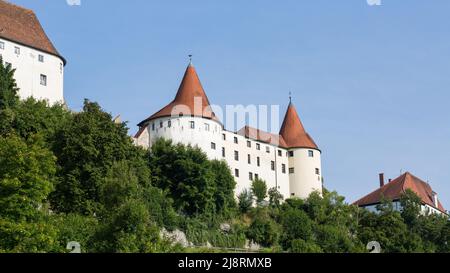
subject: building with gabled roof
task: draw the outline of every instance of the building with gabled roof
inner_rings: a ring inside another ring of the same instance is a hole
[[[225,129],[222,123],[212,110],[210,102],[203,88],[194,66],[189,63],[174,100],[157,112],[138,124],[139,129],[135,137],[135,143],[149,149],[155,141],[160,138],[171,140],[175,143],[179,143],[198,147],[206,153],[209,159],[226,160],[237,182],[236,195],[249,188],[254,179],[260,178],[266,181],[268,188],[275,188],[286,198],[290,197],[307,198],[314,190],[322,194],[321,151],[311,137],[306,131],[292,102],[290,102],[279,134],[271,133],[247,126],[236,132],[232,132]]]
[[[5,65],[10,65],[15,71],[14,77],[19,88],[19,96],[23,99],[30,97],[46,100],[51,104],[64,102],[63,92],[64,68],[66,61],[55,47],[45,32],[37,17],[33,11],[16,5],[3,0],[0,0],[0,56]]]
[[[425,214],[435,213],[440,214],[448,214],[442,205],[438,198],[438,194],[434,192],[429,183],[426,182],[408,172],[407,172],[393,180],[391,180],[386,184],[384,180],[384,174],[380,174],[380,187],[357,201],[354,204],[368,209],[372,211],[376,211],[376,207],[380,204],[383,199],[390,200],[394,203],[394,209],[401,210],[400,200],[402,196],[408,189],[414,192],[421,199],[422,205],[422,212]]]

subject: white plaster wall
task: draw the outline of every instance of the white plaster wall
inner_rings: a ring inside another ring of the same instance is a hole
[[[166,117],[151,121],[148,125],[148,127],[150,146],[159,138],[169,139],[176,143],[180,143],[186,145],[196,146],[203,150],[207,155],[209,159],[221,159],[222,135],[222,125],[216,121],[195,117]],[[195,128],[191,129],[190,124],[191,120],[195,122]],[[216,150],[212,149],[211,143],[216,143]],[[171,127],[169,128],[168,123],[169,119],[171,122]],[[205,128],[207,123],[209,126],[209,131]],[[153,131],[153,123],[155,127]],[[160,126],[161,121],[163,126]]]
[[[290,150],[294,152],[294,157],[289,157],[289,168],[294,168],[294,173],[290,174],[290,191],[291,197],[295,197],[299,198],[304,199],[308,198],[311,193],[315,191],[322,193],[322,177],[321,156],[321,152],[317,150],[313,149],[305,149],[301,148]],[[309,157],[309,151],[313,151],[315,156]],[[319,176],[316,173],[316,168],[318,168],[320,172]]]
[[[231,169],[234,176],[236,168],[239,170],[239,177],[235,177],[237,183],[236,192],[236,196],[246,189],[251,189],[250,171],[255,179],[256,173],[262,180],[266,181],[268,189],[276,187],[281,194],[286,198],[289,198],[289,187],[288,160],[286,150],[267,144],[246,138],[233,132],[225,131],[226,139],[224,142],[224,146],[226,151],[226,156],[225,158]],[[239,161],[236,161],[234,155],[234,151],[239,151]],[[271,168],[271,162],[276,161],[276,168],[274,172]],[[286,164],[286,173],[282,174],[282,164]],[[238,144],[234,143],[234,137],[238,137]],[[278,156],[278,150],[282,150],[282,157]],[[260,166],[257,165],[257,157],[260,157]],[[248,165],[248,156],[250,153],[251,163]],[[247,147],[247,141],[250,141],[251,147]],[[260,144],[261,149],[257,150],[257,143]],[[268,154],[265,147],[269,147],[270,151]]]
[[[16,71],[14,76],[18,86],[20,88],[19,95],[23,100],[31,96],[40,100],[48,100],[49,104],[54,104],[58,102],[64,102],[63,91],[64,68],[63,61],[59,57],[3,39],[0,38],[0,42],[5,43],[5,48],[0,50],[4,62],[11,63],[13,68],[17,70]],[[47,76],[47,86],[40,85],[40,75],[42,74]],[[44,55],[44,62],[39,62],[38,55]],[[15,47],[20,47],[20,54],[15,54]]]

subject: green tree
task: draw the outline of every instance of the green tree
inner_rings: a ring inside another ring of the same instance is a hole
[[[198,148],[177,144],[175,145],[170,141],[159,139],[152,146],[149,159],[149,164],[153,174],[153,180],[155,185],[160,188],[167,191],[169,195],[174,201],[174,207],[179,211],[191,216],[198,214],[221,215],[228,211],[228,208],[235,208],[234,195],[234,189],[235,183],[228,167],[222,162],[209,161],[205,153]]]
[[[216,186],[216,190],[214,194],[215,205],[217,212],[222,212],[229,215],[230,213],[236,209],[236,201],[234,197],[234,192],[236,185],[235,180],[231,172],[229,167],[225,161],[221,161],[213,160],[211,163],[211,168],[214,175],[214,181]]]
[[[46,212],[47,197],[53,187],[53,181],[56,168],[54,155],[47,149],[42,147],[42,139],[36,136],[26,142],[14,135],[0,138],[0,251],[13,252],[48,252],[57,251],[58,245],[56,241],[57,231],[52,225],[48,224]]]
[[[131,139],[127,134],[126,124],[117,124],[113,122],[110,114],[104,112],[97,103],[93,103],[86,100],[82,112],[74,114],[66,126],[57,134],[54,152],[58,159],[59,169],[58,173],[59,179],[55,191],[51,196],[52,206],[56,211],[66,213],[79,213],[85,215],[91,215],[102,210],[99,200],[100,188],[109,169],[116,161],[128,160],[141,165],[145,165],[144,151],[134,146]]]
[[[247,213],[251,208],[253,204],[253,197],[252,192],[246,189],[238,195],[238,206],[241,213]]]
[[[409,189],[407,189],[405,193],[401,196],[400,202],[401,206],[401,215],[408,227],[414,229],[418,223],[418,219],[420,214],[422,201],[421,200],[414,192]]]
[[[5,109],[14,107],[19,101],[17,84],[14,78],[15,69],[12,69],[11,64],[5,66],[3,61],[0,56],[0,111]]]
[[[251,191],[252,189],[252,193],[256,199],[258,206],[260,206],[267,196],[267,185],[265,181],[261,179],[257,178],[252,182]]]
[[[247,231],[247,238],[254,242],[259,244],[264,247],[268,247],[273,246],[278,244],[280,229],[278,225],[265,213],[259,212],[255,217]]]
[[[282,194],[274,187],[274,188],[269,189],[268,193],[269,197],[269,202],[270,206],[274,207],[278,207],[282,204],[281,203],[284,198]]]

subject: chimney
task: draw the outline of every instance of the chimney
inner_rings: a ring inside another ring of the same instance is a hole
[[[380,188],[384,186],[385,184],[385,182],[384,173],[380,173],[379,176]]]

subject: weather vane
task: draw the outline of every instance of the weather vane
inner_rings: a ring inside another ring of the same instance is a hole
[[[291,104],[292,102],[292,92],[289,92],[289,100]]]
[[[193,55],[191,54],[189,56],[188,54],[189,57],[189,61],[191,65],[192,63],[192,59]]]

